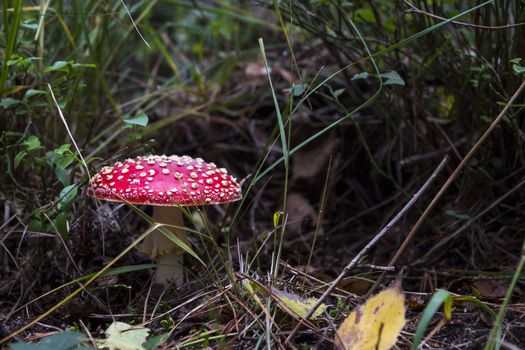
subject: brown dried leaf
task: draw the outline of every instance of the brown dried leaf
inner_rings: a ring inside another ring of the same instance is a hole
[[[478,293],[482,299],[489,300],[496,300],[504,297],[506,293],[508,286],[508,281],[504,279],[484,279],[482,280],[478,280],[473,283],[473,287]]]
[[[293,155],[292,176],[294,180],[301,179],[307,179],[315,177],[323,172],[326,173],[326,169],[330,156],[334,151],[338,143],[337,138],[330,138],[322,144],[301,151]]]
[[[288,217],[287,224],[286,228],[288,233],[299,233],[304,220],[310,218],[314,223],[317,216],[316,212],[307,199],[300,194],[296,193],[291,193],[287,199],[287,207]]]

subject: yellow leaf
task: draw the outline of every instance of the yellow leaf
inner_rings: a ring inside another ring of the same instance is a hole
[[[276,212],[275,212],[273,216],[273,220],[274,228],[278,228],[277,227],[279,224],[280,218],[282,214],[282,211],[278,211]]]
[[[242,280],[242,283],[245,288],[249,293],[252,298],[254,299],[257,304],[263,308],[264,308],[264,305],[260,298],[259,298],[255,292],[251,281],[247,279],[243,279],[245,280]]]
[[[335,337],[335,349],[358,350],[385,350],[389,349],[395,345],[398,336],[405,324],[405,301],[403,293],[396,287],[391,287],[370,298],[362,305],[353,311],[344,321],[339,328]]]
[[[282,291],[272,288],[272,291],[277,298],[284,306],[292,311],[299,316],[304,318],[313,307],[319,300],[315,298],[310,298],[306,299],[299,296],[295,294]],[[321,315],[327,307],[323,302],[315,311],[310,318],[314,319]]]
[[[107,338],[104,340],[99,340],[97,344],[101,347],[108,348],[111,350],[146,350],[141,344],[145,343],[150,330],[147,328],[139,326],[134,326],[121,322],[114,322],[106,329],[106,334]]]

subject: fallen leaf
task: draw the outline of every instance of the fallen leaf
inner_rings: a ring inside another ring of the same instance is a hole
[[[504,279],[484,279],[480,280],[474,281],[472,286],[481,298],[487,300],[497,300],[504,297],[507,291],[508,285],[508,281]]]
[[[398,287],[391,287],[370,298],[362,305],[353,311],[343,322],[337,331],[335,338],[335,349],[358,350],[385,350],[389,349],[395,345],[399,334],[405,324],[405,300],[404,295]]]
[[[108,348],[111,350],[144,350],[143,344],[145,343],[150,331],[148,328],[130,325],[122,322],[114,322],[106,329],[106,339],[98,341],[100,347]]]
[[[272,291],[280,303],[293,312],[297,315],[304,318],[318,301],[318,299],[314,298],[303,298],[295,294],[281,291],[272,287]],[[311,316],[310,319],[314,319],[321,315],[325,311],[327,307],[323,302]]]
[[[299,233],[303,222],[306,219],[310,219],[313,224],[316,220],[317,216],[316,212],[310,204],[308,200],[301,195],[297,193],[291,193],[287,199],[287,208],[288,216],[286,228],[288,233]]]
[[[317,179],[317,175],[323,174],[324,177],[326,173],[326,168],[331,155],[335,150],[339,143],[337,138],[331,138],[320,144],[311,146],[304,149],[297,153],[293,157],[292,176],[294,180],[301,179],[308,179],[312,178]]]
[[[266,76],[267,75],[267,71],[264,65],[263,65],[259,63],[250,63],[246,66],[245,70],[245,74],[250,77]],[[271,73],[271,68],[270,71]]]

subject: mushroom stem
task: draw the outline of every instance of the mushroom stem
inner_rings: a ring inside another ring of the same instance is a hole
[[[174,281],[178,285],[183,284],[183,250],[171,240],[163,234],[159,230],[155,230],[145,238],[143,243],[140,248],[140,251],[148,255],[159,265],[154,276],[154,283],[165,285],[170,281]],[[184,223],[181,211],[177,208],[165,206],[154,206],[152,218],[155,222],[165,224],[183,227]],[[185,231],[174,227],[166,226],[162,227],[172,233],[183,242],[188,245],[190,244]]]

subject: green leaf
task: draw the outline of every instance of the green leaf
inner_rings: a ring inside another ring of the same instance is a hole
[[[65,212],[61,212],[52,220],[54,225],[54,226],[60,235],[64,240],[65,241],[67,241],[69,232],[68,233],[67,224],[67,216]]]
[[[76,332],[66,331],[66,332],[55,334],[51,336],[45,337],[38,343],[11,343],[7,346],[12,350],[64,350],[83,349],[81,350],[96,349],[91,347],[82,346],[82,343],[86,341],[87,339],[84,334]]]
[[[296,85],[292,85],[294,86],[290,89],[294,97],[295,96],[299,96],[303,94],[305,90],[305,88],[303,84],[298,84]]]
[[[446,300],[446,299],[451,297],[450,292],[443,290],[437,290],[437,291],[430,300],[427,305],[423,312],[420,320],[417,326],[411,350],[417,350],[419,346],[425,332],[432,318],[436,313],[440,307]]]
[[[53,153],[59,154],[61,155],[66,151],[70,149],[70,144],[68,143],[69,144],[64,144],[53,150]]]
[[[27,154],[27,152],[25,151],[23,151],[19,153],[15,156],[14,163],[14,167],[16,170],[20,164],[20,163]]]
[[[514,64],[513,67],[513,71],[517,74],[521,74],[525,73],[525,67],[518,64]]]
[[[41,147],[41,143],[39,139],[35,136],[33,135],[26,139],[23,143],[24,144],[27,146],[29,152],[30,151],[31,151]]]
[[[66,154],[57,159],[56,158],[55,164],[59,167],[64,169],[68,167],[75,159],[75,157],[71,154]]]
[[[351,79],[352,80],[367,79],[369,77],[369,73],[365,72],[361,72],[363,73],[354,74]]]
[[[46,72],[61,71],[68,73],[70,72],[69,63],[65,61],[57,61],[51,66],[45,67],[44,71]]]
[[[385,79],[384,85],[397,85],[404,86],[405,84],[404,80],[401,77],[397,72],[392,70],[392,71],[387,72],[381,74],[381,77]]]
[[[67,171],[63,168],[58,166],[55,166],[54,169],[55,174],[57,178],[62,184],[63,186],[67,186],[69,183],[69,175]]]
[[[338,98],[345,90],[346,89],[343,88],[333,91],[333,95],[337,100]]]
[[[448,215],[455,218],[462,220],[466,220],[470,219],[470,216],[466,214],[462,214],[457,212],[458,211],[451,210],[447,210],[446,213]]]
[[[147,126],[149,120],[148,116],[144,113],[143,112],[136,115],[136,116],[129,119],[125,119],[124,122],[131,125],[136,125],[144,127]]]
[[[169,337],[169,333],[165,333],[158,335],[149,339],[145,344],[144,342],[143,348],[146,350],[153,350],[153,349],[161,347],[161,346],[168,338]]]
[[[28,89],[25,94],[24,97],[26,99],[27,99],[33,96],[38,95],[43,95],[47,94],[47,92],[42,90],[32,89]]]
[[[60,193],[60,201],[58,204],[59,208],[61,208],[69,205],[75,198],[78,192],[78,187],[76,184],[72,184],[63,188],[61,192]]]
[[[7,97],[0,100],[0,106],[4,108],[5,109],[7,109],[17,105],[20,103],[20,100],[11,98],[9,97]]]
[[[111,350],[145,350],[144,346],[143,346],[150,331],[148,328],[134,326],[121,322],[114,322],[106,329],[106,334],[107,338],[104,340],[99,340],[99,345],[110,349]]]
[[[37,27],[38,29],[38,25],[37,23],[33,23],[23,22],[25,23],[21,23],[21,28],[27,29],[30,30],[36,31]]]
[[[41,218],[36,218],[31,220],[27,228],[28,228],[29,231],[40,232],[42,228],[43,225],[41,220],[39,219]]]

